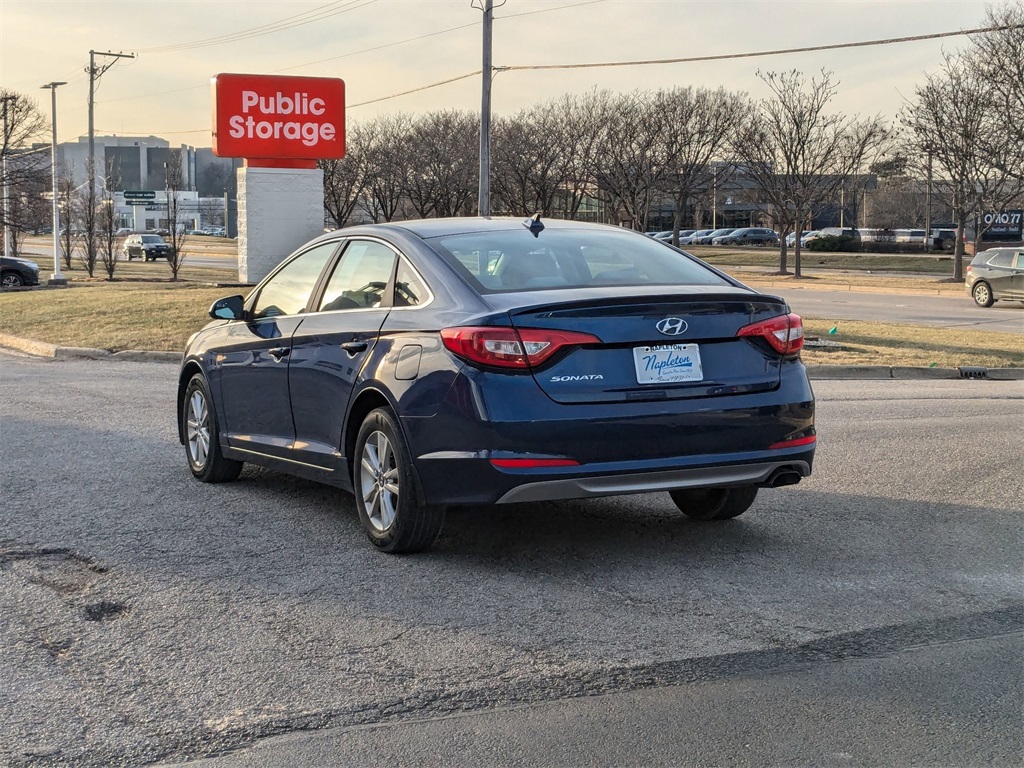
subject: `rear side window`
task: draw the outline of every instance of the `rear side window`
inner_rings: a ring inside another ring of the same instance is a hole
[[[373,308],[381,306],[385,291],[390,281],[396,255],[391,249],[379,242],[355,240],[347,246],[325,289],[320,311]]]
[[[1012,262],[1012,252],[1008,251],[999,251],[987,261],[987,265],[998,267],[1010,267]]]
[[[428,239],[428,243],[481,293],[496,293],[576,287],[610,286],[731,285],[728,281],[711,271],[695,259],[654,239],[616,230],[544,230],[536,237],[525,229],[464,234]]]

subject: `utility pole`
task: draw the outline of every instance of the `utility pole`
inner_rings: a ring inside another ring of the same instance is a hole
[[[490,139],[492,64],[492,44],[493,0],[481,0],[483,5],[483,43],[482,66],[482,91],[480,137],[480,155],[478,215],[482,217],[490,217]]]
[[[63,285],[67,283],[60,270],[60,252],[59,248],[60,232],[59,197],[58,183],[59,177],[57,158],[57,111],[56,88],[67,83],[55,81],[44,85],[40,88],[51,90],[51,126],[52,130],[51,153],[53,205],[52,209],[53,231],[53,247],[54,271],[48,284],[53,285]]]
[[[11,253],[11,245],[9,203],[8,158],[9,150],[8,103],[16,101],[18,97],[13,95],[0,97],[3,104],[2,109],[3,119],[2,154],[3,198],[4,256],[10,257]]]
[[[129,54],[106,52],[97,52],[90,49],[89,53],[90,57],[89,65],[86,71],[89,75],[88,128],[88,167],[87,171],[91,198],[95,191],[95,163],[94,140],[94,117],[95,89],[96,81],[121,58],[135,59],[134,54]],[[96,56],[110,57],[114,60],[105,63],[97,68],[95,61]]]

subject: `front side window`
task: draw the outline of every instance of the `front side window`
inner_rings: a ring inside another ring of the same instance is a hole
[[[728,281],[686,255],[655,240],[612,228],[595,230],[547,229],[535,237],[526,229],[480,232],[432,238],[427,242],[481,293],[493,293],[571,287],[608,286],[731,285]]]
[[[363,241],[355,240],[347,246],[326,287],[319,311],[329,311],[379,307],[389,284],[396,256],[394,251],[385,245],[375,241]]]
[[[337,247],[337,243],[326,243],[304,252],[282,267],[261,289],[253,309],[254,319],[298,314],[304,312],[310,295],[323,268]]]

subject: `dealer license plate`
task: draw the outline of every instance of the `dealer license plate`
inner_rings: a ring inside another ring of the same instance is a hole
[[[633,349],[637,381],[641,384],[660,384],[693,381],[699,381],[703,378],[698,344],[675,344],[639,347]]]

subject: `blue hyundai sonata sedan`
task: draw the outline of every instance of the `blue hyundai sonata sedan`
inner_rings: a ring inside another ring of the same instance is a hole
[[[446,508],[665,491],[684,514],[703,520],[726,520],[747,511],[760,488],[795,484],[811,472],[815,446],[814,399],[800,356],[803,340],[802,320],[779,298],[763,295],[676,248],[618,227],[533,219],[437,219],[345,228],[315,239],[286,259],[248,295],[221,298],[209,309],[213,321],[188,340],[178,383],[178,426],[189,469],[202,482],[235,480],[246,461],[353,491],[362,524],[375,547],[393,553],[427,549],[440,531]]]

